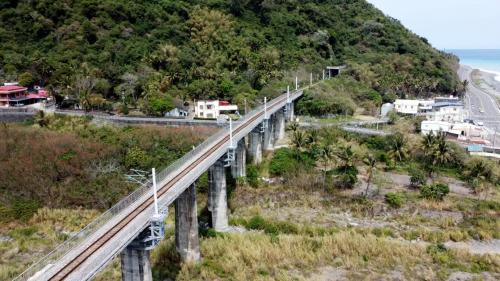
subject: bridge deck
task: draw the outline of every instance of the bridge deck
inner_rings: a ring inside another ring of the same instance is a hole
[[[91,278],[114,257],[118,255],[149,223],[149,219],[153,213],[153,203],[152,190],[149,188],[140,196],[116,214],[109,214],[109,218],[93,232],[88,235],[65,253],[52,264],[50,256],[33,266],[15,280],[87,280]],[[217,133],[157,176],[158,180],[158,196],[160,206],[170,206],[177,197],[205,171],[227,152],[229,144],[229,132],[227,128],[223,128]],[[233,138],[235,143],[246,135],[264,120],[264,110],[262,106],[246,115],[243,120],[234,123]],[[282,95],[267,103],[268,115],[271,115],[286,105],[287,100],[286,95]],[[300,97],[304,93],[302,89],[289,94],[292,101]]]

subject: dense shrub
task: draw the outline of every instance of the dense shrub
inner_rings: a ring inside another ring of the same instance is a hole
[[[494,166],[492,162],[486,159],[474,157],[465,161],[464,169],[462,175],[469,185],[469,187],[475,191],[479,189],[483,183],[488,182],[494,184],[498,181],[499,177],[495,172]]]
[[[387,114],[388,122],[390,124],[395,124],[400,118],[397,112],[393,110],[391,111]]]
[[[289,172],[292,172],[298,168],[299,164],[297,160],[297,153],[292,150],[288,148],[280,148],[274,152],[271,160],[269,166],[269,172],[273,175],[282,175]]]
[[[151,160],[150,158],[145,151],[138,147],[131,147],[127,152],[124,158],[124,165],[128,168],[147,169],[150,165]]]
[[[313,154],[314,150],[309,153],[301,152],[287,148],[280,148],[274,152],[271,160],[269,166],[269,171],[271,175],[282,175],[297,172],[301,169],[309,169],[314,166],[314,161],[309,154]]]
[[[236,223],[244,226],[245,228],[253,230],[263,230],[265,233],[273,235],[284,234],[297,234],[299,231],[296,225],[289,222],[283,221],[274,221],[266,220],[260,216],[255,216],[248,220],[242,219],[236,221]]]
[[[260,173],[257,167],[253,165],[248,165],[247,168],[246,173],[246,177],[247,183],[251,186],[255,188],[260,186],[261,182]]]
[[[443,200],[445,196],[449,193],[449,189],[448,185],[440,183],[430,185],[426,185],[422,187],[420,192],[422,197],[428,199],[439,200]]]
[[[404,197],[400,195],[402,194],[390,192],[386,194],[385,195],[385,200],[390,206],[395,208],[399,208],[403,205],[404,201]]]
[[[352,166],[348,167],[340,167],[335,170],[335,178],[334,182],[335,186],[336,186],[340,188],[354,188],[358,180],[357,178],[358,172],[357,168],[355,166]]]
[[[333,94],[327,95],[323,95],[307,96],[300,100],[297,105],[297,112],[304,115],[319,116],[344,115],[353,115],[356,108],[356,104],[351,98],[347,97],[340,97]]]
[[[420,169],[416,168],[412,168],[409,172],[410,178],[410,186],[414,188],[419,188],[424,185],[426,184],[427,178],[426,174]]]
[[[153,126],[121,127],[97,126],[91,125],[88,119],[45,116],[42,118],[49,118],[46,128],[28,127],[13,125],[0,126],[0,186],[0,212],[13,219],[26,219],[39,207],[73,207],[78,206],[103,209],[108,207],[130,192],[137,185],[128,182],[124,176],[130,168],[143,169],[147,171],[152,167],[159,169],[166,167],[212,131],[201,129],[195,132],[190,129],[168,128]]]
[[[386,149],[388,145],[387,141],[387,137],[381,136],[369,136],[362,139],[361,138],[361,143],[366,144],[367,147],[371,149],[378,150],[384,150]]]

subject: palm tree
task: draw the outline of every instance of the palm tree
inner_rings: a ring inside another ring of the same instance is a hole
[[[427,157],[432,154],[432,151],[435,145],[435,136],[431,131],[429,134],[425,135],[424,136],[421,143],[421,147],[424,154]]]
[[[441,166],[447,164],[453,160],[453,157],[451,149],[445,138],[445,134],[440,134],[436,137],[435,142],[434,148],[432,151],[434,164]]]
[[[349,168],[354,166],[354,162],[356,156],[350,145],[347,147],[341,147],[341,148],[337,150],[336,154],[337,158],[341,161],[341,168]]]
[[[298,130],[299,127],[297,122],[292,122],[287,126],[287,130],[294,132]]]
[[[367,165],[367,182],[365,194],[365,197],[369,196],[368,195],[369,188],[371,184],[376,167],[376,160],[374,156],[370,154],[362,161]]]
[[[294,147],[299,151],[301,151],[305,146],[307,142],[306,141],[306,134],[301,130],[295,130],[294,132],[293,130],[292,138],[291,140]]]
[[[323,145],[320,150],[320,159],[323,164],[324,180],[325,182],[326,180],[326,176],[327,170],[330,164],[334,158],[334,150],[332,146],[330,145]]]
[[[494,173],[491,165],[483,159],[479,158],[472,158],[466,163],[465,168],[463,173],[469,185],[475,193],[479,193],[485,185],[483,183],[486,181],[491,181],[494,177]]]
[[[319,131],[316,129],[311,129],[313,130],[309,130],[306,140],[308,145],[311,146],[312,146],[317,143],[318,143],[319,139]]]
[[[337,177],[339,180],[339,185],[345,188],[350,188],[354,187],[355,183],[357,182],[357,178],[358,172],[357,168],[355,167],[356,155],[350,146],[346,147],[342,147],[335,153],[337,157],[341,161],[341,165],[337,169],[338,174]]]
[[[400,133],[396,133],[392,138],[389,144],[390,146],[389,153],[392,158],[398,161],[402,161],[407,157],[408,151],[406,147],[406,140],[404,136]]]

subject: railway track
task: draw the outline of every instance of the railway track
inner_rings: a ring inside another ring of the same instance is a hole
[[[67,264],[55,274],[47,280],[54,281],[64,280],[94,253],[104,245],[140,214],[154,203],[154,198],[151,196],[128,215],[111,228],[107,233],[100,237],[82,252],[77,257]],[[229,139],[228,135],[218,142],[181,172],[171,179],[162,187],[158,190],[158,197],[160,197],[170,190],[175,183],[193,170],[203,161],[225,144]],[[265,113],[261,111],[251,118],[238,126],[234,131],[233,134],[237,134],[247,127],[264,114]],[[272,104],[268,106],[268,110],[271,110],[277,106],[287,98],[283,95],[273,100]]]

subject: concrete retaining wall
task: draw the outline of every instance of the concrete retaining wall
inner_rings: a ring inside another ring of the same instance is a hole
[[[34,113],[30,112],[0,112],[0,123],[11,123],[22,122],[26,121],[31,120],[34,118]]]

